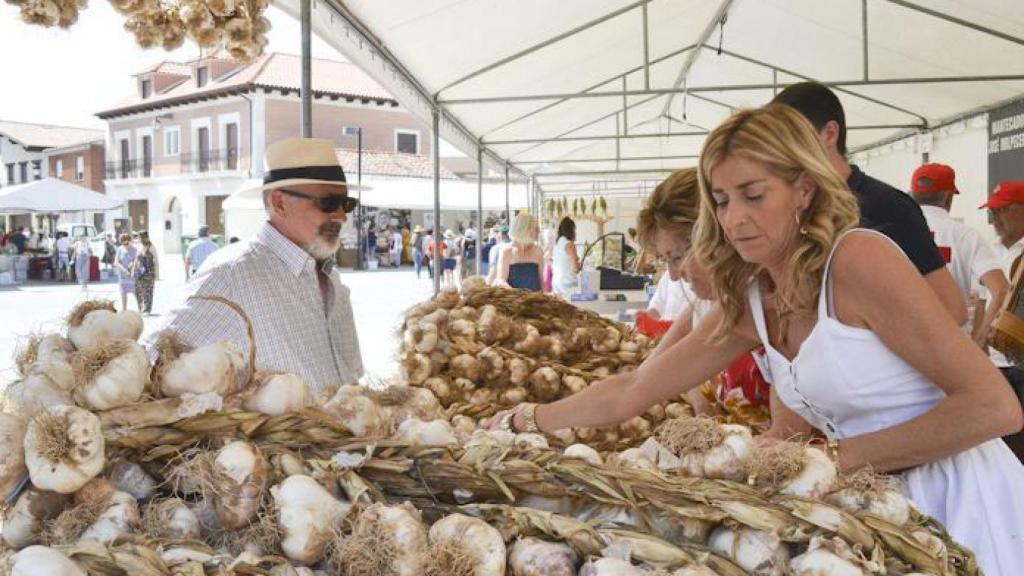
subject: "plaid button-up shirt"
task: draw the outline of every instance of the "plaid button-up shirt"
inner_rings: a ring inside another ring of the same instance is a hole
[[[255,333],[257,370],[285,371],[299,375],[309,383],[315,393],[328,394],[338,386],[355,382],[364,373],[348,287],[342,284],[337,270],[328,274],[327,307],[319,285],[315,261],[308,253],[285,237],[267,222],[252,239],[227,246],[210,255],[201,270],[187,285],[184,303],[167,316],[164,327],[174,329],[189,345],[198,346],[231,339],[248,355],[249,345],[245,323],[238,314],[224,304],[188,298],[194,295],[216,295],[238,303],[252,321]]]

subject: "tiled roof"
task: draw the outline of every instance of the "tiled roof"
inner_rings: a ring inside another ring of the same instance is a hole
[[[393,96],[356,65],[346,62],[317,59],[312,59],[312,74],[313,90],[327,93],[369,98],[395,100]],[[253,81],[260,86],[283,87],[298,90],[301,86],[301,57],[294,55],[277,53],[272,56]]]
[[[362,157],[362,174],[370,175],[425,178],[433,178],[433,166],[430,156],[393,152],[364,150]],[[358,163],[358,154],[356,150],[348,149],[337,149],[338,157],[349,179],[354,181],[357,173]],[[442,165],[440,175],[442,179],[452,179],[457,178],[456,174],[447,169]]]
[[[0,120],[0,133],[26,147],[50,148],[65,147],[104,138],[104,131],[81,128],[24,123]]]
[[[183,82],[175,85],[166,91],[143,99],[137,94],[109,109],[98,113],[101,118],[115,113],[132,111],[139,108],[174,104],[209,93],[216,93],[253,87],[281,88],[298,91],[301,87],[301,60],[299,56],[280,53],[267,53],[242,68],[237,72],[220,79],[211,78],[207,85],[201,88],[196,86],[195,82]],[[313,92],[360,98],[395,100],[393,96],[354,64],[320,59],[312,59]],[[167,66],[176,73],[183,69],[188,69],[187,73],[192,74],[188,64],[166,62],[151,70]]]
[[[165,61],[156,67],[153,71],[160,73],[176,75],[190,76],[192,72],[192,69],[190,65],[176,62],[171,62]]]

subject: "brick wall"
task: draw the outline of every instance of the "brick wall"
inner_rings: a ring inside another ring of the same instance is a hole
[[[48,171],[50,176],[74,183],[101,193],[105,191],[103,182],[105,170],[104,161],[104,145],[91,145],[76,150],[63,153],[49,155],[48,160],[49,164]],[[79,157],[83,157],[83,177],[79,180],[76,176],[76,162]],[[60,173],[56,173],[58,161],[62,164]]]
[[[395,151],[395,131],[400,129],[419,132],[419,154],[430,154],[429,128],[401,108],[387,106],[381,107],[374,104],[345,106],[313,101],[313,137],[333,140],[337,147],[357,149],[357,136],[343,136],[344,126],[358,126],[363,128],[363,147],[368,150]],[[300,136],[300,103],[296,100],[289,100],[267,97],[267,144],[286,138]]]

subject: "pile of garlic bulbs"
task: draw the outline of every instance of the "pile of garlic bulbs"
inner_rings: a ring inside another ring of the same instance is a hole
[[[22,379],[11,387],[7,412],[0,413],[0,487],[13,503],[4,514],[0,574],[161,574],[216,575],[229,574],[407,576],[605,575],[704,576],[848,574],[852,576],[920,574],[974,576],[963,552],[935,526],[927,525],[897,488],[866,474],[843,478],[816,448],[801,445],[757,443],[747,428],[662,411],[656,425],[645,419],[642,444],[607,451],[603,429],[551,436],[479,429],[479,420],[441,402],[429,388],[341,386],[328,398],[316,398],[297,375],[250,371],[245,354],[229,342],[193,347],[166,333],[148,354],[135,342],[142,328],[132,313],[115,313],[104,303],[88,303],[70,316],[66,333],[30,338],[16,359]],[[439,329],[437,345],[464,346]],[[953,560],[966,568],[950,573]]]
[[[400,359],[404,377],[410,385],[430,389],[446,409],[479,419],[523,402],[549,402],[583,390],[594,381],[611,374],[634,370],[651,351],[653,343],[645,336],[553,297],[508,288],[488,287],[467,280],[461,294],[449,290],[407,311],[401,334]],[[601,430],[581,429],[566,435],[567,442],[580,441],[607,448],[629,447],[642,443],[663,419],[688,413],[690,407],[681,400],[658,405],[621,426]]]

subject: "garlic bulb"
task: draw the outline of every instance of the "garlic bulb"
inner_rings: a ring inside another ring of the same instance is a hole
[[[746,462],[749,484],[765,487],[775,490],[782,494],[817,499],[832,490],[837,478],[837,471],[833,462],[820,450],[800,443],[786,442],[775,442],[760,446],[749,455]]]
[[[476,421],[467,416],[458,414],[452,417],[450,422],[457,437],[461,442],[465,442],[477,429]]]
[[[156,383],[162,395],[174,397],[188,393],[199,394],[209,392],[214,392],[223,396],[238,390],[240,376],[247,368],[245,357],[236,345],[228,340],[200,347],[182,354],[162,367]]]
[[[563,456],[568,457],[581,459],[592,465],[598,466],[603,465],[603,461],[599,452],[593,448],[584,444],[573,444],[564,449]]]
[[[310,564],[320,560],[331,537],[333,528],[344,519],[350,509],[350,505],[335,498],[321,485],[308,476],[296,475],[287,478],[280,484],[270,488],[279,516],[279,521],[282,534],[281,548],[285,555],[293,561]]]
[[[102,470],[104,462],[104,441],[98,417],[85,410],[74,406],[58,406],[36,415],[29,423],[24,442],[25,458],[32,483],[38,488],[66,494],[75,492]]]
[[[148,500],[156,490],[157,482],[137,464],[123,459],[118,459],[108,465],[104,475],[116,489],[128,493],[137,500],[141,501]]]
[[[444,561],[459,554],[444,554],[445,549],[456,550],[469,557],[469,561],[476,566],[475,576],[506,576],[506,548],[500,532],[482,520],[459,514],[451,514],[436,522],[429,530],[429,539],[434,551],[434,562],[441,561],[438,573],[445,573]]]
[[[80,567],[73,561],[62,553],[52,548],[35,545],[24,549],[14,555],[10,576],[87,576],[86,571]]]
[[[98,303],[85,302],[74,309],[68,320],[67,335],[76,348],[81,351],[102,345],[109,341],[119,339],[137,340],[143,331],[143,321],[141,316],[138,312],[126,310],[119,312],[115,312],[111,303]],[[92,306],[92,310],[85,310]]]
[[[789,568],[791,576],[817,576],[821,575],[836,576],[871,576],[877,573],[878,567],[858,557],[842,539],[837,537],[829,539],[816,535],[811,541],[808,551],[801,555],[793,558],[790,562]]]
[[[416,419],[405,420],[399,427],[395,438],[412,446],[454,446],[458,444],[458,440],[450,424],[445,420],[438,419],[426,422]]]
[[[355,521],[350,535],[341,535],[334,544],[329,564],[339,576],[356,576],[386,574],[393,576],[420,576],[427,571],[427,530],[420,517],[419,511],[409,504],[392,506],[376,503],[366,508]],[[386,572],[382,568],[382,558],[388,560]]]
[[[71,390],[74,386],[74,375],[70,362],[71,354],[74,350],[71,342],[57,334],[48,334],[39,338],[30,338],[28,343],[20,349],[17,359],[19,371],[23,377],[36,373],[47,376],[51,381],[64,390]]]
[[[533,448],[540,449],[548,449],[549,445],[546,438],[543,435],[534,433],[517,433],[515,437],[514,444],[518,449],[529,449]]]
[[[69,392],[59,386],[47,375],[38,372],[31,374],[24,379],[13,383],[7,387],[4,397],[5,411],[28,418],[53,407],[64,405],[75,405]]]
[[[576,576],[576,567],[578,559],[574,550],[566,544],[548,542],[530,537],[517,540],[509,551],[508,561],[512,576]]]
[[[201,535],[200,521],[194,512],[180,498],[171,498],[152,503],[145,508],[143,515],[143,519],[147,535],[154,537],[175,540],[186,540],[199,539]]]
[[[894,524],[902,526],[910,520],[912,504],[901,492],[890,486],[877,485],[869,488],[865,487],[850,486],[829,494],[824,498],[826,502],[847,510],[868,512],[884,519]]]
[[[653,472],[659,471],[657,464],[646,454],[639,448],[631,448],[613,455],[612,463],[617,466],[624,469],[643,470]]]
[[[558,397],[561,387],[561,378],[558,373],[551,367],[545,366],[538,369],[531,374],[529,378],[530,389],[537,398],[544,401],[552,400]]]
[[[390,422],[386,414],[369,394],[366,388],[356,385],[342,385],[335,394],[324,406],[325,410],[338,417],[345,426],[357,437],[382,437],[390,435]]]
[[[711,550],[731,559],[738,565],[749,572],[755,572],[760,576],[784,576],[790,558],[788,548],[776,535],[761,531],[745,528],[734,530],[724,526],[719,526],[710,534],[708,546]]]
[[[517,434],[503,430],[493,430],[479,429],[474,431],[468,440],[465,444],[465,448],[471,448],[479,446],[487,447],[494,446],[500,446],[509,447],[514,446],[516,435]]]
[[[428,381],[432,374],[433,365],[430,357],[424,354],[408,351],[402,355],[402,368],[410,384],[415,385],[421,385]],[[445,398],[445,395],[432,388],[439,398]]]
[[[254,445],[244,441],[235,441],[220,449],[213,463],[214,505],[218,516],[225,527],[229,529],[238,529],[248,524],[257,512],[262,494],[269,482],[269,464],[259,449]]]
[[[375,394],[378,403],[387,415],[393,427],[397,427],[404,421],[410,418],[414,418],[424,421],[443,419],[445,416],[443,408],[434,393],[426,387],[419,387],[399,385],[393,385]]]
[[[745,460],[752,451],[754,446],[750,429],[744,426],[727,424],[721,425],[708,418],[694,417],[684,417],[665,421],[658,429],[656,433],[657,440],[669,450],[680,458],[682,470],[690,476],[743,481],[747,476]]]
[[[69,497],[55,492],[40,490],[34,487],[30,487],[20,495],[12,509],[5,515],[2,526],[4,543],[13,548],[18,549],[37,542],[45,522],[57,517],[65,508],[68,504]]]
[[[651,573],[639,567],[633,566],[630,562],[616,558],[601,558],[586,563],[579,572],[579,576],[649,576]]]
[[[805,458],[802,469],[798,475],[783,485],[780,491],[782,494],[814,498],[820,498],[832,489],[837,477],[837,471],[834,463],[825,453],[816,448],[806,447],[804,451]]]
[[[124,340],[110,340],[105,343],[77,353],[72,361],[78,385],[75,389],[74,396],[78,404],[92,410],[106,410],[138,402],[148,381],[149,361],[144,349],[134,341]]]
[[[704,476],[708,478],[719,478],[737,480],[741,480],[746,477],[743,462],[753,447],[753,441],[750,429],[745,426],[725,424],[720,426],[725,437],[720,444],[704,454]]]
[[[277,416],[299,411],[314,404],[315,396],[307,383],[299,376],[289,373],[282,373],[272,375],[264,379],[255,390],[247,394],[243,404],[245,410],[253,412],[259,412],[273,416]]]
[[[14,489],[18,486],[27,472],[24,455],[24,440],[27,424],[22,418],[4,413],[0,413],[0,497],[4,498],[13,493]]]
[[[108,506],[90,526],[80,536],[79,541],[96,541],[104,543],[109,543],[121,536],[135,532],[140,525],[140,516],[136,501],[131,495],[116,489],[111,495]]]

